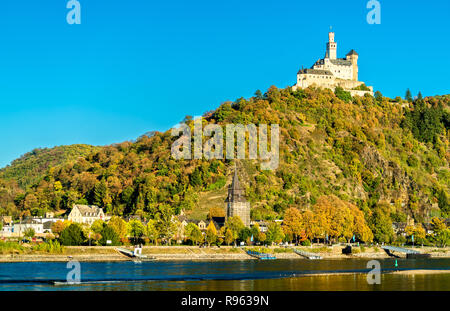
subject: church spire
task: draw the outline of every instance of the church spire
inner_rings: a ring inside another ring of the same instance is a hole
[[[244,189],[241,187],[237,172],[237,169],[235,165],[234,175],[233,176],[232,182],[228,190],[228,193],[227,202],[245,202]]]

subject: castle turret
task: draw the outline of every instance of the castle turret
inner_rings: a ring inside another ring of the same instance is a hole
[[[352,80],[354,81],[358,81],[358,55],[356,51],[352,49],[346,56],[346,59],[350,61],[352,65],[352,71],[353,75]]]
[[[329,41],[327,44],[326,54],[326,58],[332,59],[336,59],[337,57],[337,44],[338,43],[334,42],[334,36],[335,36],[334,32],[329,32]]]

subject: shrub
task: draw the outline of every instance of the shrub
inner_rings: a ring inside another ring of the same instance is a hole
[[[311,243],[308,239],[303,241],[301,243],[302,246],[311,246]]]
[[[61,245],[57,240],[50,240],[46,242],[34,245],[32,249],[34,250],[32,251],[40,251],[50,253],[63,253],[64,249]]]
[[[32,228],[27,228],[24,233],[24,237],[31,239],[32,238],[35,236],[35,230]]]
[[[104,227],[101,232],[101,238],[99,241],[100,244],[104,246],[107,245],[115,246],[120,244],[120,239],[116,231],[110,226],[108,225]],[[111,241],[111,244],[107,244],[107,241]]]
[[[72,224],[66,228],[62,231],[59,239],[61,244],[67,246],[77,246],[82,245],[85,239],[84,234],[81,228],[78,224]]]
[[[353,88],[353,90],[369,91],[371,90],[363,83],[364,84],[362,84],[357,87]]]
[[[335,91],[335,95],[340,99],[346,102],[350,101],[352,100],[352,96],[351,96],[350,92],[345,91],[342,87],[336,87]]]
[[[4,242],[0,241],[0,254],[20,253],[22,253],[23,252],[25,248],[21,245],[17,243],[13,242]]]

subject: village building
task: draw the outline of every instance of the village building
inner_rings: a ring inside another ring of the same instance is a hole
[[[0,232],[0,236],[5,237],[11,236],[13,231],[13,226],[11,225],[3,225],[2,230]]]
[[[302,69],[297,72],[297,83],[291,88],[295,91],[299,88],[303,89],[313,85],[334,90],[338,86],[351,93],[352,96],[356,95],[363,96],[367,94],[373,95],[373,87],[367,87],[361,90],[361,86],[365,83],[358,81],[358,53],[353,49],[347,53],[345,58],[337,58],[337,43],[334,39],[335,35],[334,32],[329,32],[329,41],[326,46],[326,50],[325,57],[316,61],[312,67],[308,69]]]
[[[251,223],[252,227],[256,225],[256,223],[259,227],[260,232],[264,233],[267,232],[268,228],[268,223],[266,221],[258,220],[256,221],[252,221]]]
[[[11,226],[13,222],[12,217],[13,216],[0,216],[0,224],[1,222],[3,226]]]
[[[58,221],[64,221],[64,218],[61,218],[47,217],[47,214],[46,217],[34,217],[30,218],[33,219],[35,221],[43,224],[49,222],[54,223]]]
[[[17,234],[21,236],[29,229],[33,229],[36,235],[42,234],[44,233],[43,224],[36,221],[30,218],[24,220],[14,224],[13,227],[12,233]]]
[[[393,232],[397,235],[399,235],[406,236],[406,232],[405,230],[407,226],[407,223],[405,222],[393,222],[392,225]]]
[[[74,205],[67,219],[75,223],[79,223],[91,225],[97,220],[106,220],[105,215],[102,209],[97,206],[93,205]]]

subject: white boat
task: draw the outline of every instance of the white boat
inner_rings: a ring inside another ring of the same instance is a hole
[[[156,258],[145,256],[147,255],[142,255],[142,248],[140,247],[135,247],[134,251],[129,250],[124,248],[119,248],[119,247],[115,249],[120,253],[126,256],[131,258],[144,259],[151,260]]]

